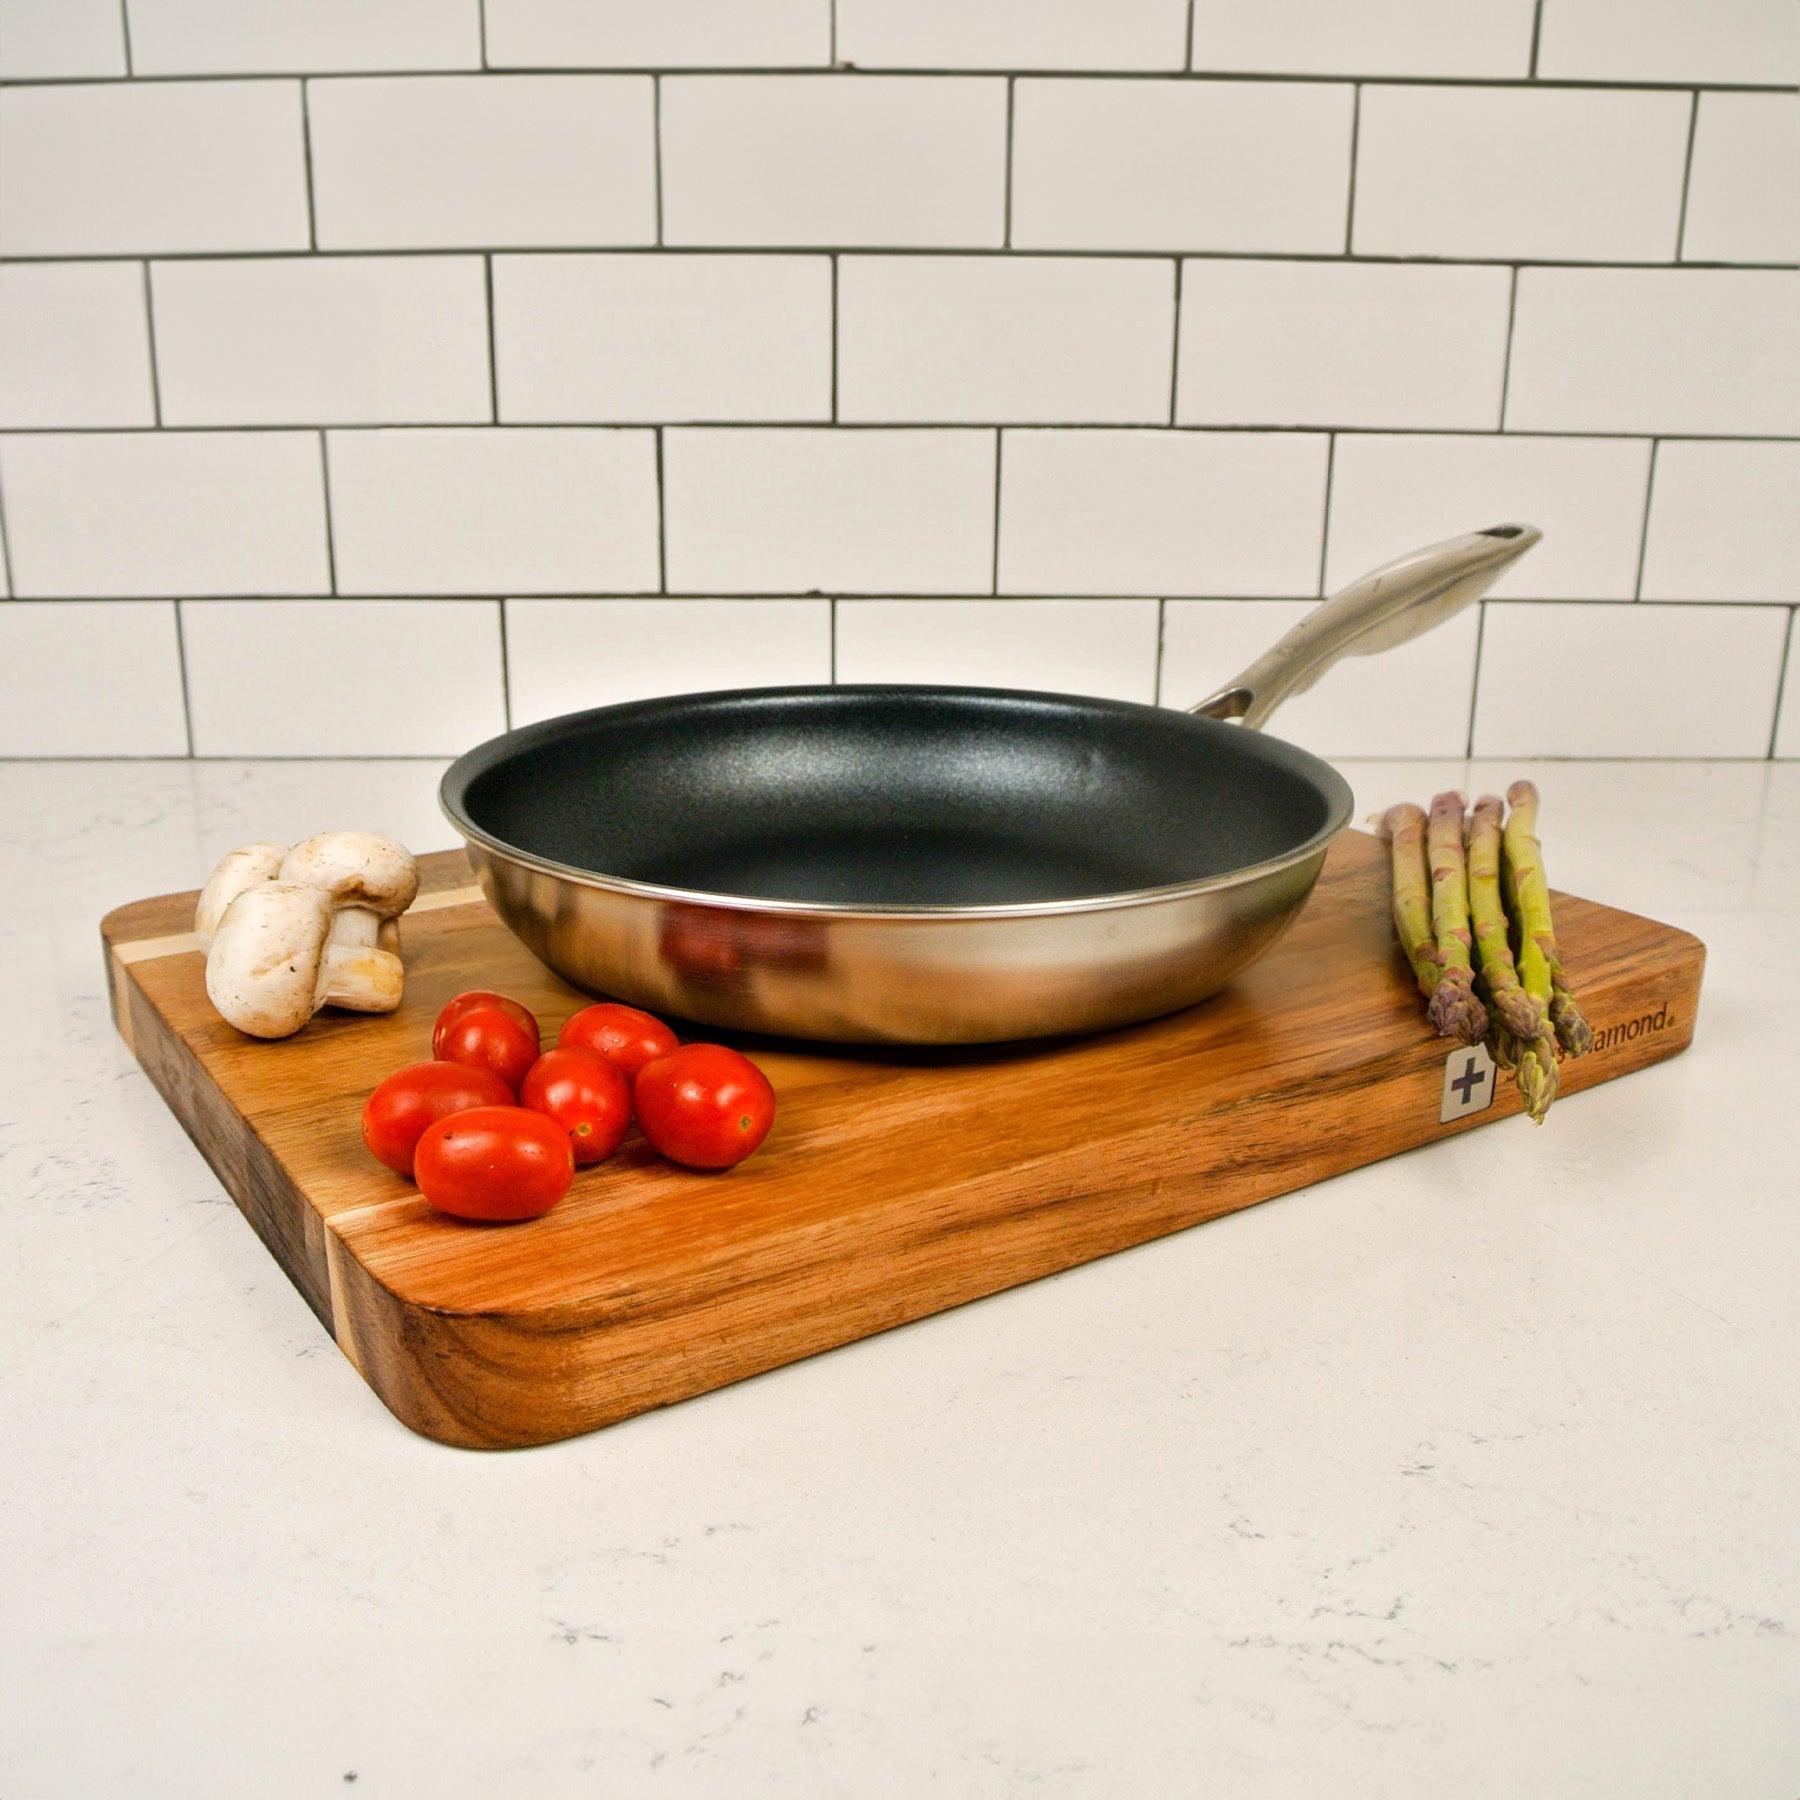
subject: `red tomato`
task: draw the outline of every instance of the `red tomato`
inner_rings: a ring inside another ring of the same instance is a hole
[[[535,1043],[539,1034],[539,1025],[535,1016],[522,1004],[504,995],[484,990],[471,990],[457,995],[446,1003],[437,1018],[433,1036],[433,1057],[443,1059],[443,1043],[451,1026],[465,1013],[476,1008],[494,1007],[509,1014],[530,1031]]]
[[[541,1055],[523,1080],[519,1093],[520,1105],[553,1119],[567,1131],[577,1166],[585,1166],[601,1161],[619,1147],[631,1122],[630,1084],[621,1069],[606,1057],[577,1046],[561,1046]]]
[[[736,1050],[713,1044],[690,1044],[647,1064],[634,1079],[634,1099],[639,1126],[652,1146],[670,1160],[694,1168],[713,1169],[731,1167],[752,1153],[766,1138],[775,1115],[775,1097],[768,1080],[756,1066]]]
[[[539,1055],[538,1034],[498,1007],[478,1006],[466,1011],[441,1032],[441,1046],[436,1053],[440,1060],[488,1069],[501,1079],[513,1095]]]
[[[473,1107],[509,1104],[512,1097],[503,1080],[490,1070],[446,1061],[433,1061],[404,1067],[384,1080],[371,1095],[362,1114],[362,1131],[365,1143],[377,1159],[401,1175],[412,1176],[416,1145],[424,1132],[439,1119]]]
[[[575,1168],[568,1137],[559,1124],[541,1114],[511,1105],[481,1106],[443,1118],[423,1133],[415,1155],[415,1178],[424,1197],[439,1210],[464,1218],[491,1221],[523,1220],[544,1214],[568,1192]]]
[[[675,1050],[679,1040],[665,1024],[646,1012],[618,1003],[602,1002],[578,1011],[564,1024],[558,1038],[559,1047],[575,1046],[591,1050],[615,1063],[631,1079],[644,1065]]]

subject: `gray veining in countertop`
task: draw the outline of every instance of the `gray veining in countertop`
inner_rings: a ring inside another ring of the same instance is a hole
[[[1541,1131],[1508,1122],[576,1442],[490,1457],[430,1445],[394,1423],[322,1333],[110,1030],[96,925],[109,906],[196,883],[234,843],[357,823],[440,848],[434,764],[1,764],[0,1142],[0,1794],[11,1796],[872,1796],[1228,1796],[1232,1800],[1794,1799],[1800,1778],[1800,1057],[1791,1016],[1800,925],[1800,764],[1543,765],[1544,833],[1554,883],[1697,930],[1711,952],[1697,1045],[1676,1061],[1568,1101]],[[1362,811],[1454,781],[1494,785],[1528,767],[1350,764]]]

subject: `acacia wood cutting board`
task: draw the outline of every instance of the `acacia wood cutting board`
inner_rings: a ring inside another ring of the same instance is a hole
[[[454,993],[479,986],[513,994],[539,1014],[547,1040],[586,999],[549,972],[496,920],[458,851],[423,858],[423,897],[403,922],[406,1001],[391,1017],[322,1014],[291,1040],[254,1042],[222,1022],[206,1000],[189,893],[132,903],[102,922],[115,1017],[122,1035],[259,1235],[369,1384],[403,1423],[436,1440],[472,1447],[516,1447],[569,1437],[1260,1201],[1517,1111],[1509,1081],[1489,1108],[1441,1124],[1452,1046],[1433,1035],[1389,926],[1385,848],[1363,833],[1343,834],[1303,915],[1276,947],[1214,999],[1164,1020],[1080,1040],[999,1051],[841,1054],[745,1042],[778,1090],[777,1126],[762,1151],[731,1173],[707,1176],[666,1165],[635,1134],[542,1219],[498,1228],[443,1217],[362,1147],[359,1115],[369,1091],[394,1068],[428,1057],[435,1013]],[[1565,1095],[1678,1053],[1692,1038],[1705,950],[1692,935],[1621,911],[1558,895],[1559,940],[1602,1047],[1561,1069]],[[1581,1116],[1557,1110],[1542,1130],[1543,1155]]]

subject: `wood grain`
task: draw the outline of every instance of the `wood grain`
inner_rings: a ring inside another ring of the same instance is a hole
[[[998,1049],[844,1054],[744,1040],[778,1090],[778,1125],[760,1154],[727,1175],[694,1174],[661,1162],[635,1134],[545,1218],[505,1228],[467,1224],[440,1215],[363,1149],[359,1113],[369,1091],[394,1068],[427,1057],[436,1011],[463,988],[497,988],[531,1005],[550,1036],[585,999],[536,962],[481,901],[460,851],[424,859],[424,902],[403,920],[407,999],[389,1018],[325,1013],[288,1041],[250,1041],[220,1020],[206,1000],[188,893],[131,904],[103,921],[115,1015],[127,1042],[265,1243],[370,1385],[404,1423],[432,1438],[469,1447],[523,1446],[571,1436],[1143,1241],[1518,1111],[1509,1085],[1491,1109],[1449,1126],[1437,1120],[1447,1044],[1432,1034],[1388,926],[1384,851],[1371,837],[1344,834],[1313,897],[1286,939],[1216,999],[1163,1020],[1078,1041]],[[1705,950],[1687,933],[1609,908],[1558,895],[1558,936],[1604,1050],[1562,1067],[1564,1096],[1674,1054],[1692,1038]],[[1543,1131],[1544,1154],[1580,1119],[1557,1110]]]

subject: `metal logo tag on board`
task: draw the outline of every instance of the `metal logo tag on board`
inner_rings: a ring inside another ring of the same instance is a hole
[[[1496,1065],[1485,1044],[1458,1046],[1446,1059],[1440,1109],[1440,1123],[1448,1123],[1482,1112],[1492,1105],[1496,1091]]]

